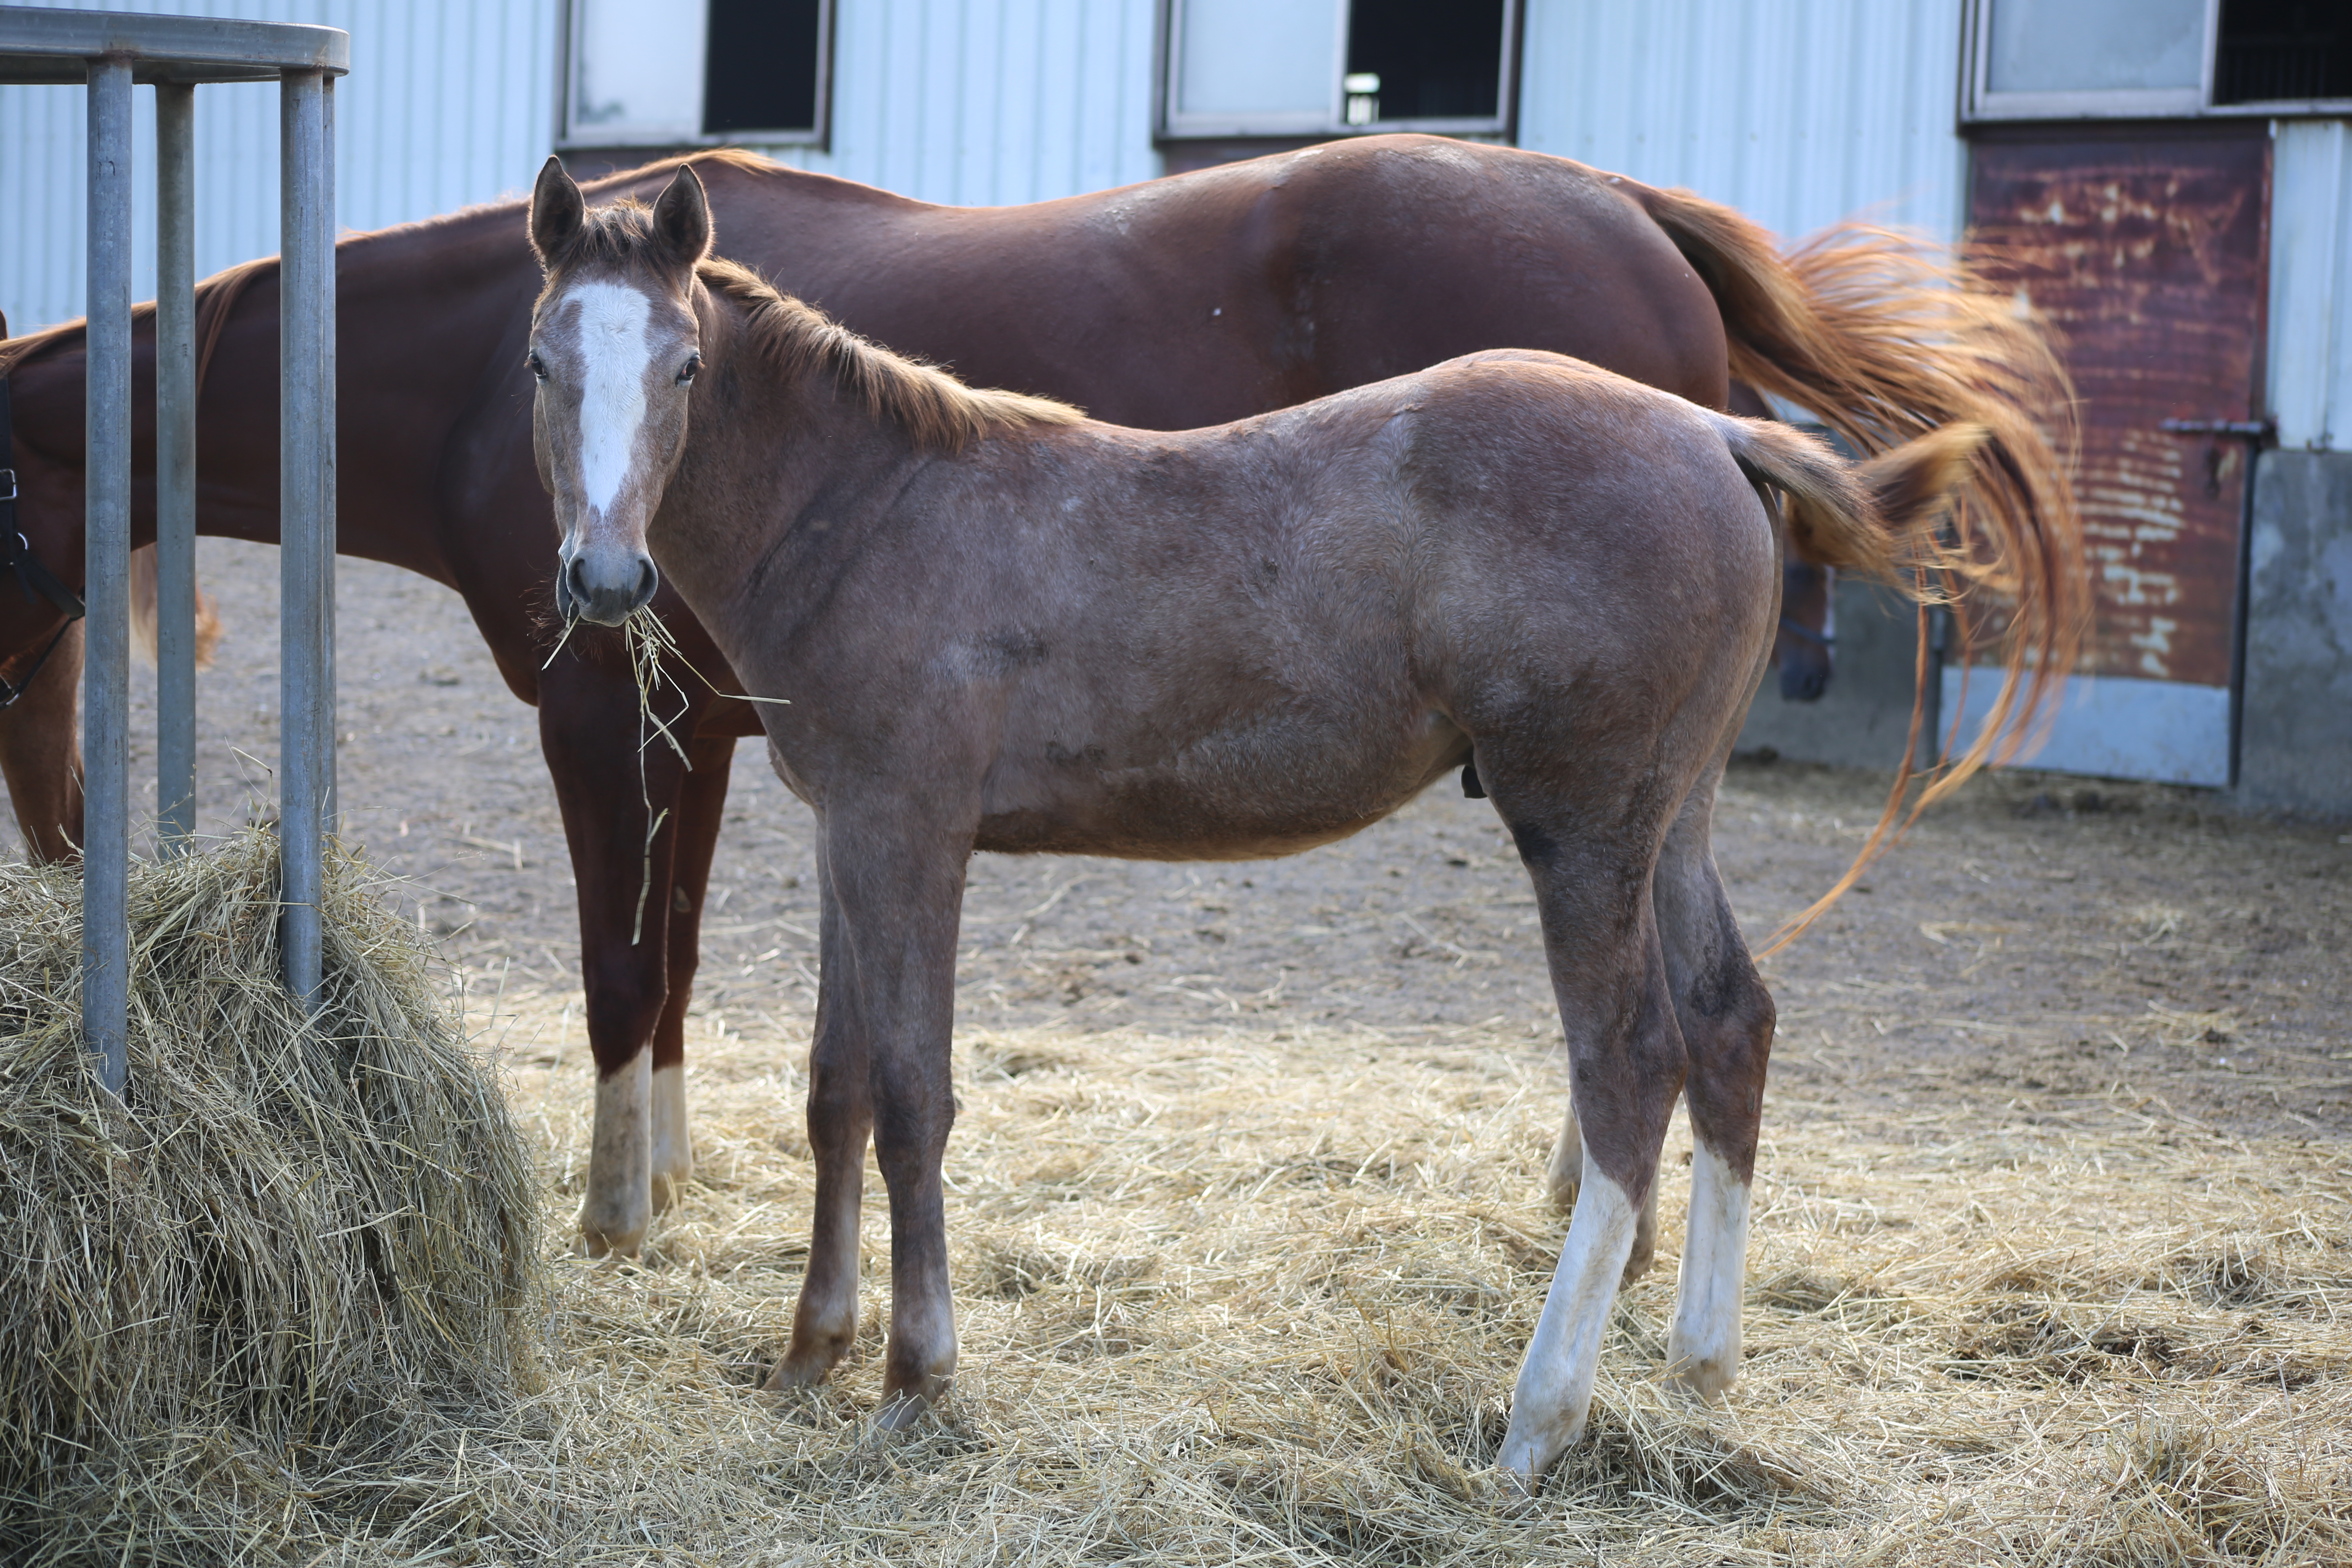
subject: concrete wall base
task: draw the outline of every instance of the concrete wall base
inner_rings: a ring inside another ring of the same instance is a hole
[[[2254,493],[2237,800],[2247,808],[2323,817],[2352,817],[2352,453],[2273,450],[2259,458]]]

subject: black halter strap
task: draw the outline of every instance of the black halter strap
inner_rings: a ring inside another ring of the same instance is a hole
[[[27,603],[37,604],[45,599],[66,617],[21,679],[12,684],[0,677],[0,710],[10,707],[24,695],[73,622],[84,616],[84,603],[37,559],[16,521],[17,481],[14,463],[12,418],[9,381],[0,375],[0,574],[13,574]]]
[[[1834,647],[1835,637],[1813,630],[1784,614],[1780,620],[1780,629],[1800,639],[1824,648]]]

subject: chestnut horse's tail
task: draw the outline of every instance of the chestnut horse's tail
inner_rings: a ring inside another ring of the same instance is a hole
[[[1926,567],[1957,605],[1970,586],[1990,588],[2009,602],[2004,677],[1990,721],[1930,784],[1927,799],[1945,794],[1986,761],[2006,761],[2053,703],[2062,678],[2073,669],[2090,616],[2090,587],[2068,474],[2076,442],[2072,387],[2046,330],[2022,300],[1981,282],[1963,263],[1916,237],[1878,226],[1843,223],[1781,255],[1766,231],[1732,209],[1684,192],[1626,184],[1715,295],[1727,331],[1732,375],[1811,412],[1866,456],[1955,423],[1981,425],[1988,434],[1971,466],[1945,546]]]
[[[1725,325],[1732,376],[1809,411],[1867,456],[1947,426],[1968,424],[1983,429],[1940,542],[1910,554],[1911,596],[1921,603],[1912,737],[1885,812],[1859,858],[1832,891],[1785,930],[1779,942],[1791,939],[1850,886],[1906,816],[1903,809],[1931,677],[1927,603],[1950,604],[1968,655],[1971,587],[1999,595],[2007,617],[2002,677],[1988,718],[1976,737],[1931,773],[1910,816],[1990,762],[2004,762],[2046,726],[2089,624],[2091,598],[2083,537],[2068,477],[2077,447],[2073,389],[2047,330],[2023,300],[1983,283],[1966,264],[1916,237],[1866,224],[1839,224],[1783,255],[1767,232],[1732,209],[1681,191],[1625,185],[1713,292]]]
[[[133,652],[142,662],[152,665],[157,656],[158,584],[155,547],[151,544],[133,551],[130,558],[130,633]],[[195,591],[194,610],[195,664],[199,668],[209,667],[224,628],[211,598],[198,586]]]

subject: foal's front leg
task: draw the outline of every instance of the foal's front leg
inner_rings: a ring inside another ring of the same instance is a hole
[[[766,1382],[770,1391],[811,1386],[823,1381],[854,1345],[857,1325],[863,1173],[873,1120],[867,1050],[858,1012],[847,1000],[852,962],[827,867],[824,840],[820,829],[815,858],[820,907],[820,983],[812,1042],[806,1121],[814,1170],[815,1188],[811,1245],[788,1352]]]
[[[954,1115],[950,1064],[955,950],[970,837],[908,833],[905,823],[920,818],[908,809],[849,822],[829,814],[821,847],[829,895],[824,973],[824,1035],[845,1043],[824,1076],[837,1081],[853,1039],[862,1052],[866,1109],[890,1203],[892,1225],[892,1313],[885,1370],[885,1420],[894,1426],[909,1423],[947,1394],[957,1359],[945,1235],[940,1165]],[[819,1225],[792,1351],[776,1382],[813,1381],[848,1347],[838,1336],[840,1286],[848,1283],[849,1325],[854,1331],[856,1199],[848,1171],[827,1169],[845,1153],[845,1139],[820,1153]],[[812,1073],[812,1136],[816,1139],[820,1088]]]

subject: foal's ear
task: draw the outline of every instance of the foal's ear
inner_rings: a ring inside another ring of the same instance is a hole
[[[530,205],[529,226],[530,241],[543,269],[551,269],[583,228],[585,211],[582,192],[555,156],[548,158],[536,181]]]
[[[682,165],[653,207],[653,231],[673,262],[682,270],[690,270],[708,256],[712,243],[712,223],[704,184],[690,165]]]

